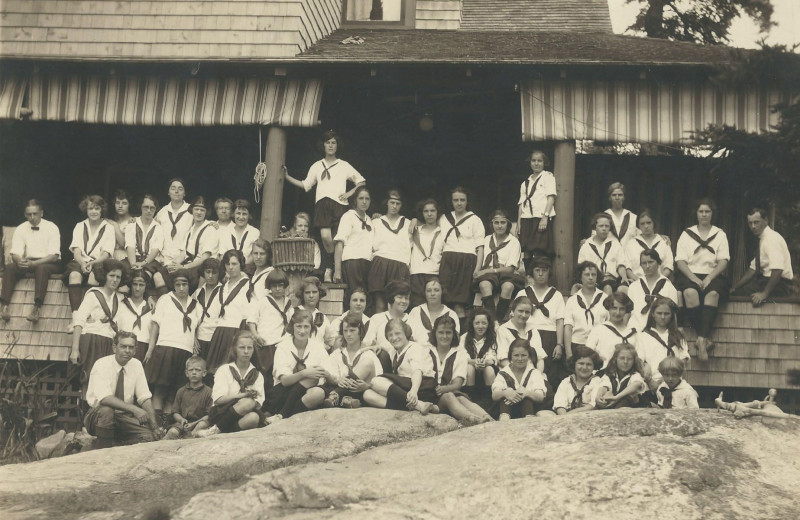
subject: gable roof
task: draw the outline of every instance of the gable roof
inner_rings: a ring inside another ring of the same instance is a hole
[[[467,30],[449,31],[427,30],[372,30],[347,28],[338,30],[315,44],[295,58],[287,60],[293,62],[395,63],[534,64],[603,64],[636,65],[712,65],[730,61],[732,49],[724,46],[710,46],[648,38],[601,33],[581,33],[562,31],[541,32],[519,31],[479,31]],[[364,39],[363,44],[341,44],[344,39],[358,36]]]
[[[607,0],[463,0],[461,30],[498,31],[556,31],[601,32],[612,33],[610,14]]]

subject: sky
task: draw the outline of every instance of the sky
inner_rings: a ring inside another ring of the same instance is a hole
[[[795,43],[800,43],[800,0],[772,0],[774,11],[773,20],[779,24],[772,28],[767,37],[767,44],[784,44],[789,46]],[[628,26],[632,24],[639,9],[636,4],[629,4],[624,0],[608,0],[609,4],[613,28],[615,33],[623,33]],[[757,42],[764,36],[759,34],[758,27],[748,19],[743,19],[734,23],[732,30],[732,45],[736,47],[751,48],[758,47]]]

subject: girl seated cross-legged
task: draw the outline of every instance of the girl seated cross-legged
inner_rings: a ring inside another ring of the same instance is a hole
[[[497,362],[497,349],[494,318],[489,310],[482,307],[477,307],[470,312],[467,322],[467,332],[460,337],[460,346],[465,349],[469,357],[465,385],[462,390],[474,399],[479,392],[492,386],[499,368]]]
[[[509,348],[510,363],[500,371],[492,386],[492,399],[499,404],[499,419],[502,421],[534,415],[540,416],[553,414],[546,402],[547,387],[541,372],[535,368],[537,357],[536,352],[525,339],[516,339],[511,344]]]
[[[287,333],[291,335],[278,343],[275,354],[273,372],[274,387],[267,392],[264,409],[273,415],[266,420],[270,424],[298,413],[318,408],[326,396],[323,387],[324,379],[332,380],[334,376],[326,371],[328,354],[324,346],[320,341],[313,338],[315,328],[311,312],[297,307],[287,326]]]
[[[469,356],[465,350],[459,346],[459,340],[456,330],[456,322],[450,315],[442,315],[436,319],[428,338],[431,344],[430,351],[434,359],[434,370],[438,384],[435,389],[437,404],[440,410],[447,413],[466,425],[472,425],[492,421],[491,417],[483,408],[471,401],[461,389],[466,381]]]
[[[629,407],[639,407],[643,404],[649,404],[639,397],[648,389],[644,379],[643,365],[637,354],[635,347],[629,343],[621,343],[615,346],[615,351],[606,368],[599,382],[595,397],[596,407],[602,409]]]
[[[393,357],[392,372],[383,374],[373,379],[371,388],[364,391],[364,400],[368,405],[378,408],[387,408],[397,410],[416,410],[423,414],[438,413],[438,407],[432,403],[436,398],[435,389],[437,382],[435,375],[433,359],[429,349],[410,340],[411,332],[410,328],[404,321],[394,318],[385,325],[385,335],[395,352]]]
[[[593,372],[602,367],[602,360],[594,350],[584,346],[577,346],[574,350],[570,368],[573,374],[561,382],[554,397],[553,410],[559,415],[563,415],[569,412],[583,412],[592,410],[596,407],[593,399],[600,380]]]

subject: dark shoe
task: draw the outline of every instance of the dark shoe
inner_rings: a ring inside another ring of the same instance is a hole
[[[33,309],[31,312],[27,317],[27,321],[29,321],[33,323],[37,323],[39,321],[40,317],[40,307],[36,306],[35,305]]]

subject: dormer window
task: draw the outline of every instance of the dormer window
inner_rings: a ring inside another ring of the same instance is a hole
[[[372,25],[382,24],[401,25],[405,25],[410,17],[406,15],[410,7],[413,8],[413,0],[344,0],[344,14],[343,19],[345,24]]]

